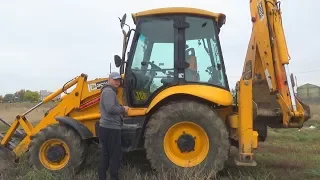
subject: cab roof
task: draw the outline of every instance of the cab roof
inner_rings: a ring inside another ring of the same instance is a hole
[[[159,8],[142,11],[136,13],[132,13],[132,17],[135,24],[136,24],[136,22],[137,18],[147,16],[155,15],[174,14],[189,14],[194,15],[207,16],[213,18],[219,23],[221,27],[225,22],[226,15],[222,13],[216,13],[201,9],[186,7],[167,7],[165,8]]]

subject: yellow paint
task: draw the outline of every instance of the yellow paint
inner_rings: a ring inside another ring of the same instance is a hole
[[[128,115],[129,116],[141,116],[145,115],[160,102],[166,98],[172,95],[182,95],[180,94],[190,95],[204,99],[209,101],[213,103],[219,104],[224,106],[228,106],[232,105],[232,96],[230,92],[216,87],[201,85],[179,85],[181,86],[176,86],[166,89],[160,93],[153,99],[148,107],[149,108],[129,108]],[[233,113],[231,107],[227,107],[225,108],[217,109],[219,116],[223,118],[221,119],[226,119],[226,117],[229,113]],[[195,92],[194,89],[199,89]]]
[[[226,122],[228,118],[228,116],[234,113],[233,110],[233,106],[228,106],[224,107],[220,107],[215,109],[215,110],[220,118],[224,121]]]
[[[295,98],[297,107],[297,112],[295,113],[299,113],[295,115],[297,116],[295,116],[299,125],[303,124],[305,117],[307,116],[304,111],[303,107],[300,102],[296,99]]]
[[[134,116],[142,116],[146,114],[147,108],[129,108],[128,114],[127,115],[131,117]]]
[[[124,89],[122,87],[118,87],[120,88],[117,88],[117,96],[119,104],[123,104],[122,105],[124,104],[123,99],[124,93]]]
[[[172,162],[178,166],[183,167],[191,167],[195,166],[199,164],[205,159],[208,154],[209,150],[209,139],[204,129],[203,129],[198,125],[194,123],[190,122],[179,122],[170,127],[166,133],[163,141],[165,154],[170,160]],[[176,141],[183,133],[184,132],[194,137],[195,137],[195,146],[194,151],[181,153],[180,149],[179,149],[177,144]]]
[[[252,81],[250,80],[243,81],[242,79],[240,82],[239,101],[239,127],[238,131],[239,141],[239,147],[240,158],[244,158],[244,155],[249,156],[252,158],[253,154],[252,149],[252,142],[254,141],[253,136],[253,130],[252,103],[251,98],[252,100]],[[241,159],[239,160],[243,160],[245,159]]]
[[[70,150],[66,143],[65,142],[60,140],[61,139],[51,139],[46,141],[45,141],[40,148],[39,155],[39,159],[42,165],[49,170],[54,170],[54,171],[63,169],[68,163],[70,159]],[[64,149],[66,154],[65,155],[63,159],[59,162],[50,162],[46,155],[49,148],[54,145],[61,145]]]
[[[212,18],[213,18],[218,21],[219,20],[225,21],[225,14],[221,13],[216,13],[200,9],[195,8],[183,7],[167,7],[165,8],[160,8],[142,11],[141,12],[133,13],[132,14],[133,21],[136,23],[137,18],[145,16],[149,16],[169,14],[175,14],[179,13],[179,14],[183,13],[184,14],[191,14],[195,15],[206,16]]]
[[[28,149],[28,147],[31,142],[30,136],[26,136],[19,144],[14,150],[13,148],[13,151],[16,156],[16,158],[18,158],[24,154],[22,153],[25,153]]]
[[[253,140],[252,147],[253,149],[257,149],[258,147],[258,132],[257,131],[253,131]]]
[[[19,121],[19,123],[22,127],[27,135],[31,136],[32,134],[31,129],[32,131],[32,127],[29,127],[27,123],[23,120],[21,118],[17,121]]]
[[[148,108],[146,113],[147,113],[162,100],[172,95],[177,95],[182,94],[195,96],[209,101],[213,103],[220,104],[218,105],[228,106],[232,105],[232,99],[233,101],[232,95],[229,91],[219,88],[211,86],[201,85],[180,85],[178,86],[171,87],[167,89],[166,89],[161,92],[153,99]]]
[[[100,113],[96,113],[92,112],[89,114],[89,113],[87,114],[83,114],[79,116],[74,116],[73,119],[79,120],[81,121],[99,119],[100,117]]]
[[[229,125],[231,128],[235,128],[235,129],[239,128],[239,118],[238,114],[233,114],[229,116],[228,117],[228,121]]]

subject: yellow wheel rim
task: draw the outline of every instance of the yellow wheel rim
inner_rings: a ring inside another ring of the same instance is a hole
[[[59,139],[50,139],[43,143],[41,147],[40,146],[39,157],[40,161],[44,167],[50,170],[59,170],[65,167],[67,164],[70,158],[70,151],[66,143]]]
[[[190,122],[180,122],[176,124],[169,128],[165,135],[164,140],[164,150],[167,156],[172,162],[178,166],[183,167],[192,167],[197,165],[201,163],[206,157],[209,151],[209,139],[204,129],[198,125],[194,123]]]

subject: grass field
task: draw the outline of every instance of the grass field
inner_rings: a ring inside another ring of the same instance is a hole
[[[292,180],[309,179],[313,180],[320,179],[320,104],[311,106],[313,114],[312,119],[306,123],[305,127],[301,129],[283,129],[279,130],[269,129],[267,141],[259,144],[259,150],[255,151],[255,156],[258,166],[254,167],[235,167],[232,162],[232,157],[225,170],[218,174],[217,179],[228,180],[226,179],[260,180],[271,180],[275,179],[280,180]],[[85,169],[79,175],[72,176],[67,173],[57,174],[51,174],[45,171],[35,171],[29,168],[23,158],[18,164],[10,164],[5,161],[0,161],[0,179],[10,179],[29,180],[46,179],[50,180],[57,179],[76,179],[81,180],[92,179],[97,179],[96,171],[98,164],[98,160],[99,154],[98,147],[92,145]],[[169,179],[186,180],[207,179],[206,175],[198,172],[187,172],[183,174],[175,174],[174,178],[165,173],[155,174],[150,168],[148,161],[146,160],[144,152],[134,152],[136,153],[125,154],[123,161],[121,172],[122,179],[139,180],[164,180]],[[7,109],[6,111],[0,111],[0,118],[3,112],[11,111]],[[43,115],[39,110],[39,117]],[[235,151],[231,152],[234,156]],[[316,128],[310,128],[311,125]]]
[[[0,118],[1,118],[9,122],[13,122],[15,119],[16,115],[20,114],[25,112],[37,104],[33,103],[0,103]],[[54,105],[54,103],[50,102],[49,103],[42,105],[30,113],[27,117],[29,121],[34,122],[39,121],[43,116],[46,111]]]

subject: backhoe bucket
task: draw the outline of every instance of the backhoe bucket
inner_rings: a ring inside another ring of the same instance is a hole
[[[0,162],[1,162],[0,166],[0,170],[2,170],[2,168],[5,168],[1,166],[6,166],[10,164],[15,161],[15,157],[14,153],[9,149],[13,149],[14,147],[14,143],[10,142],[9,141],[8,146],[10,148],[5,147],[1,145],[0,146]],[[4,135],[3,133],[0,133],[0,142],[3,139]]]
[[[277,101],[276,95],[272,95],[269,93],[269,89],[267,84],[263,82],[259,82],[261,83],[255,83],[253,86],[253,111],[254,125],[256,129],[260,129],[257,132],[263,134],[267,132],[263,132],[261,131],[266,131],[266,125],[272,128],[284,128],[283,121],[283,113],[280,106]],[[304,110],[304,117],[303,122],[298,122],[292,123],[289,127],[299,128],[302,124],[302,123],[306,121],[310,118],[310,107],[304,103],[299,99],[295,97],[297,100],[301,105]]]
[[[304,122],[308,121],[311,117],[311,112],[310,108],[306,103],[302,102],[302,100],[300,98],[296,97],[297,101],[301,104],[304,110]]]

